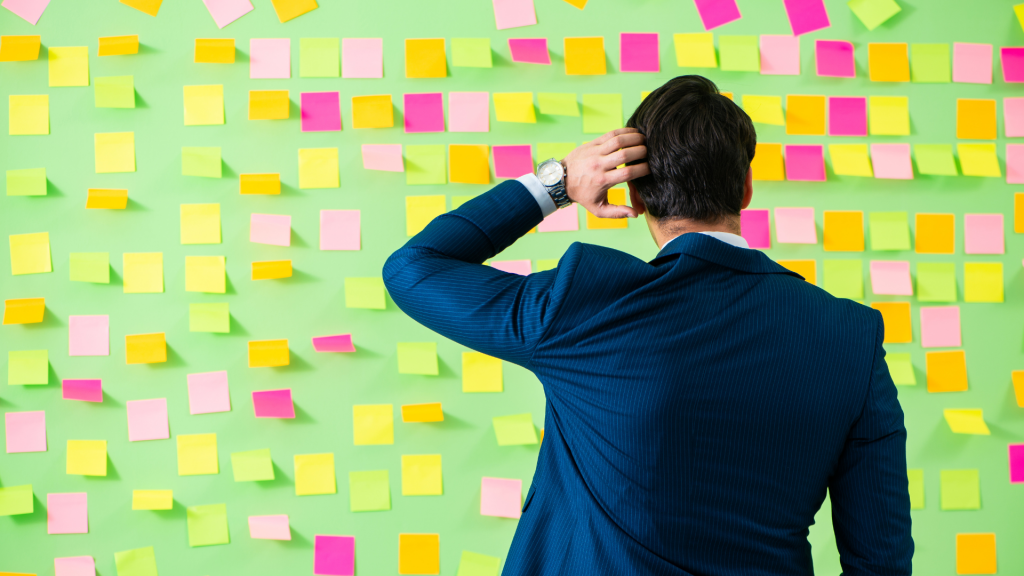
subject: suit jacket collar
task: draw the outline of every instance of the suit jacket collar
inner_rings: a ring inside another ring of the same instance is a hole
[[[765,274],[786,274],[799,278],[803,277],[787,269],[773,261],[759,250],[736,247],[704,234],[694,233],[686,233],[666,244],[650,264],[657,266],[683,254],[748,273]]]

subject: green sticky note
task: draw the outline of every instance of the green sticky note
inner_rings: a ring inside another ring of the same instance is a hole
[[[590,134],[602,134],[623,127],[622,99],[621,94],[583,94],[582,99],[583,111],[582,116],[583,132]]]
[[[577,95],[574,93],[549,93],[541,92],[537,94],[538,108],[541,114],[580,117],[579,107],[577,101]]]
[[[22,514],[31,514],[34,510],[34,499],[31,485],[18,485],[20,486],[0,487],[0,516],[6,516]]]
[[[95,107],[112,108],[136,108],[133,75],[122,76],[100,77],[94,78],[94,91]]]
[[[234,482],[275,480],[275,477],[270,449],[260,449],[256,450],[231,453],[231,460]]]
[[[823,263],[823,288],[835,297],[858,300],[864,297],[863,265],[862,260],[831,260],[825,259]]]
[[[720,68],[724,71],[741,71],[760,72],[758,37],[754,35],[732,36],[723,34],[719,39]]]
[[[557,259],[538,259],[535,268],[535,272],[540,272],[553,269],[557,267],[559,260]]]
[[[476,197],[477,196],[471,195],[461,195],[457,196],[451,196],[451,211],[456,209],[466,202]]]
[[[229,303],[190,303],[190,311],[189,320],[190,332],[199,332],[230,333],[230,324]]]
[[[193,176],[213,178],[222,178],[222,160],[220,147],[182,147],[182,175],[187,176]]]
[[[897,385],[916,385],[916,379],[911,359],[911,353],[891,353],[887,352],[885,358],[893,382]]]
[[[456,576],[498,576],[499,572],[500,558],[489,556],[468,551],[463,551],[461,556],[458,570]]]
[[[47,193],[47,181],[45,168],[35,168],[33,169],[19,169],[6,171],[6,196],[45,196]]]
[[[382,310],[386,308],[385,290],[382,278],[373,277],[365,278],[350,277],[345,279],[345,304],[347,308],[354,308],[377,309]]]
[[[954,263],[934,263],[920,262],[916,264],[917,280],[917,297],[919,302],[955,302],[957,298],[957,288]]]
[[[398,373],[405,374],[439,375],[436,342],[399,342],[397,346],[398,356]]]
[[[299,77],[340,77],[340,46],[338,38],[300,38],[300,64]]]
[[[908,216],[906,212],[869,212],[869,224],[871,247],[873,251],[894,250],[910,250],[910,235],[908,221]]]
[[[388,470],[377,470],[373,471],[353,471],[349,473],[350,510],[354,512],[371,511],[383,511],[390,510],[391,506]]]
[[[115,561],[117,572],[117,576],[158,576],[156,561],[153,547],[140,548],[115,553]]]
[[[407,185],[447,184],[447,180],[444,145],[405,145],[405,168]]]
[[[193,506],[187,508],[187,519],[189,546],[193,547],[224,544],[230,543],[229,537],[226,510],[226,504],[213,504],[211,505]]]
[[[910,48],[911,66],[911,81],[919,83],[951,83],[951,69],[950,48],[948,44],[911,44]]]
[[[896,14],[901,10],[900,6],[893,0],[849,0],[848,6],[869,31],[874,29]]]
[[[558,160],[562,160],[578,146],[574,143],[537,143],[535,150],[535,162],[538,164],[546,160],[554,158]]]
[[[32,350],[16,351],[12,350],[8,352],[8,385],[48,385],[48,350]]]
[[[538,437],[530,413],[496,417],[492,419],[498,446],[519,445],[532,445],[538,443]]]
[[[917,509],[922,509],[925,507],[924,494],[924,474],[922,469],[908,469],[908,486],[912,510]]]
[[[455,67],[470,67],[491,68],[493,65],[490,38],[454,38],[451,40],[452,52],[452,65]]]
[[[941,493],[941,510],[977,510],[981,508],[980,497],[980,489],[979,472],[976,468],[967,470],[944,470],[940,471]]]
[[[70,253],[70,281],[85,282],[109,284],[110,280],[109,252],[94,252],[90,253]]]
[[[914,155],[917,166],[918,172],[922,174],[934,175],[957,176],[957,171],[956,166],[954,162],[952,148],[952,144],[914,144]]]

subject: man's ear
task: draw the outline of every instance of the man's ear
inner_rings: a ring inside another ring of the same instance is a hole
[[[742,209],[745,209],[751,204],[753,192],[752,177],[752,168],[749,169],[746,175],[744,187],[744,194],[741,206]]]
[[[631,206],[637,211],[638,215],[646,213],[646,207],[642,199],[637,191],[633,182],[628,180],[627,184],[629,191]]]

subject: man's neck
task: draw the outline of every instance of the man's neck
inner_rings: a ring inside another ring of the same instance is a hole
[[[714,224],[703,223],[685,219],[674,220],[667,222],[654,221],[651,228],[654,238],[660,249],[671,240],[688,233],[713,232],[720,232],[740,235],[740,223],[738,217],[733,217]]]

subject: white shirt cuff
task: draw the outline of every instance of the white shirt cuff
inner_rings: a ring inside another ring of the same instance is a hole
[[[547,190],[534,173],[528,173],[518,178],[517,181],[524,185],[534,197],[542,211],[542,213],[545,218],[556,211],[557,207]]]

